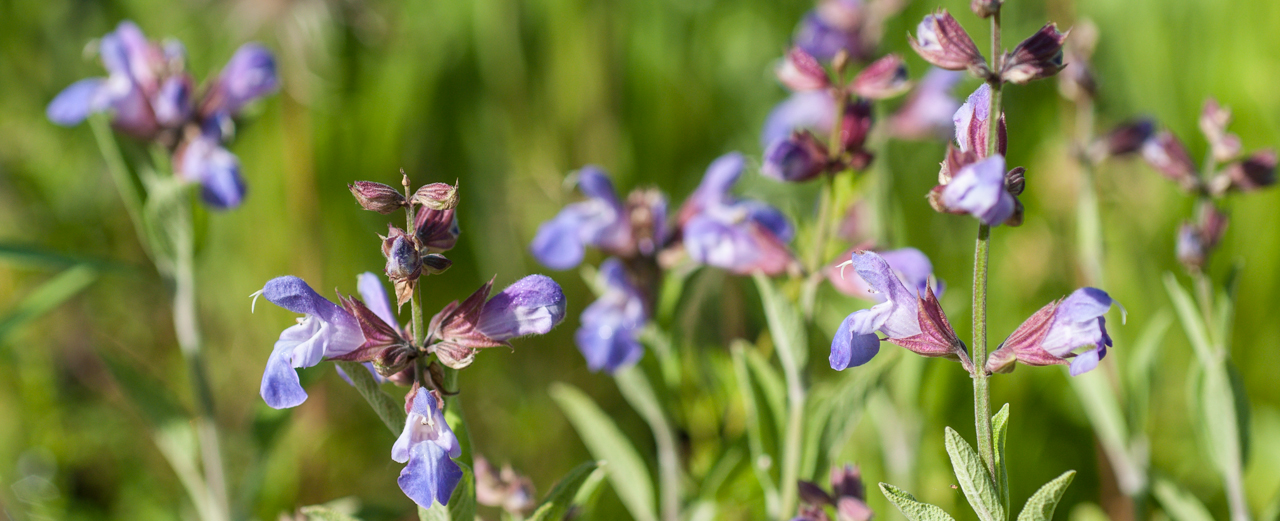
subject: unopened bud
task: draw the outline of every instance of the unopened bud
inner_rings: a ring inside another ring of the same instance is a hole
[[[871,102],[865,99],[856,99],[846,105],[841,121],[840,140],[844,151],[851,152],[862,150],[873,124],[873,108]]]
[[[1181,142],[1171,132],[1165,131],[1157,134],[1145,142],[1142,147],[1142,155],[1148,163],[1166,177],[1176,182],[1185,189],[1189,191],[1196,191],[1200,186],[1200,182],[1195,173],[1196,167]]]
[[[872,63],[862,70],[854,79],[851,84],[853,92],[862,97],[872,99],[885,99],[901,94],[910,88],[906,65],[902,58],[895,54],[890,54]]]
[[[420,205],[425,208],[435,210],[448,210],[456,208],[458,201],[457,187],[445,183],[432,183],[421,187],[415,192],[412,198],[412,202]]]
[[[377,212],[381,214],[389,214],[407,205],[405,197],[398,191],[392,187],[384,184],[366,181],[357,181],[347,186],[358,202],[364,209]]]
[[[783,182],[803,182],[815,178],[825,171],[828,160],[827,150],[809,131],[797,131],[786,139],[773,143],[765,152],[761,173],[766,176]]]
[[[1245,192],[1272,186],[1276,181],[1276,174],[1277,156],[1275,150],[1264,150],[1255,153],[1243,160],[1231,163],[1219,177],[1229,180],[1226,189]]]
[[[1022,194],[1025,188],[1025,167],[1017,167],[1007,173],[1005,179],[1005,185],[1006,189],[1011,195],[1018,196]]]
[[[1000,12],[1002,0],[971,0],[970,7],[971,11],[980,18],[988,18]]]
[[[438,254],[429,254],[422,257],[422,266],[428,274],[433,275],[439,274],[444,272],[452,265],[452,261],[445,257]]]
[[[391,377],[403,371],[411,365],[419,354],[417,349],[410,345],[406,344],[397,344],[386,348],[377,355],[372,362],[375,369],[378,373],[384,377]]]
[[[1057,31],[1056,24],[1050,23],[1020,43],[1010,52],[1005,55],[1001,72],[1002,81],[1021,84],[1037,79],[1049,77],[1057,73],[1064,67],[1063,58],[1063,45],[1068,34]]]
[[[778,66],[775,71],[778,78],[786,87],[796,92],[819,90],[830,86],[830,81],[826,72],[815,58],[799,47],[793,47],[784,59]]]
[[[392,281],[415,279],[421,274],[422,261],[415,247],[409,237],[401,232],[385,239],[383,249],[386,259],[385,272]]]
[[[461,232],[456,217],[456,209],[439,210],[423,208],[415,216],[414,236],[419,246],[424,253],[440,253],[453,249]]]
[[[1106,157],[1128,155],[1142,150],[1145,143],[1151,138],[1154,131],[1154,122],[1148,119],[1140,119],[1121,124],[1094,144],[1094,149],[1092,153],[1098,159]]]
[[[963,70],[967,69],[981,77],[987,73],[985,61],[974,42],[955,19],[945,10],[941,10],[926,16],[917,28],[916,37],[909,37],[909,43],[920,56],[930,63],[940,68],[951,70]]]

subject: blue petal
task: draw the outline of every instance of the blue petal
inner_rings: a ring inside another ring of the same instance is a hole
[[[598,167],[593,165],[588,165],[578,171],[578,185],[581,192],[588,197],[596,199],[600,199],[615,205],[619,205],[614,186],[604,171]]]
[[[302,387],[297,373],[287,358],[286,349],[275,348],[269,358],[263,376],[260,389],[260,394],[264,401],[271,407],[277,409],[291,408],[301,404],[306,400],[307,394]]]
[[[758,255],[755,243],[746,228],[726,223],[707,215],[698,215],[688,220],[683,229],[683,240],[689,256],[697,262],[711,266],[736,271],[738,267],[749,265],[755,261]]]
[[[793,130],[802,129],[812,130],[821,135],[829,134],[834,124],[835,102],[826,90],[796,93],[776,106],[767,117],[761,136],[761,145],[766,148],[775,142],[787,138]]]
[[[446,506],[454,489],[462,477],[462,471],[443,449],[431,442],[420,442],[411,447],[408,463],[401,473],[397,481],[403,492],[416,503],[424,508],[430,508],[434,501]]]
[[[967,212],[989,226],[998,226],[1011,217],[1015,209],[1014,197],[1005,189],[1005,159],[999,155],[995,155],[963,167],[943,190],[942,195],[943,203],[950,208]]]
[[[740,176],[745,164],[745,159],[740,153],[732,152],[720,157],[713,161],[706,171],[699,185],[686,204],[692,204],[698,208],[721,204],[724,202],[730,190]]]
[[[372,272],[364,272],[358,276],[358,290],[366,306],[385,322],[397,330],[401,329],[395,316],[391,309],[380,278]]]
[[[789,242],[794,237],[794,229],[789,220],[780,210],[763,202],[748,200],[740,202],[733,206],[746,210],[748,219],[752,220],[771,232],[783,243]]]
[[[213,110],[223,110],[233,114],[239,111],[243,106],[257,98],[275,91],[278,86],[275,61],[271,52],[260,44],[250,43],[241,46],[236,52],[220,74],[218,81],[223,104]]]
[[[547,276],[534,274],[524,277],[490,299],[484,306],[477,324],[477,329],[491,339],[501,341],[528,335],[547,333],[564,318],[566,308],[564,295],[559,285]]]
[[[863,365],[872,359],[878,352],[880,348],[880,339],[873,333],[866,333],[857,331],[865,320],[858,314],[866,314],[869,310],[860,310],[848,316],[837,329],[833,339],[829,361],[832,368],[836,370],[843,370],[849,367]]]
[[[101,87],[106,81],[102,78],[89,78],[77,82],[71,85],[58,94],[47,107],[46,116],[53,123],[64,126],[71,126],[79,124],[91,113],[100,110],[104,107],[95,106],[95,100],[98,96]]]
[[[594,372],[603,370],[611,374],[622,368],[627,367],[637,362],[643,354],[643,346],[634,338],[632,330],[622,327],[611,327],[600,324],[584,324],[575,334],[575,342],[586,360],[590,370]]]
[[[551,269],[563,270],[575,267],[582,261],[585,251],[584,245],[579,235],[579,231],[583,225],[583,217],[571,206],[565,208],[553,219],[540,225],[537,233],[530,247],[531,253],[541,263]]]
[[[1085,373],[1095,368],[1101,360],[1101,353],[1106,351],[1099,349],[1095,349],[1084,352],[1074,358],[1070,365],[1069,371],[1071,376],[1077,376]]]
[[[223,149],[219,148],[222,153],[213,157],[208,165],[209,170],[202,184],[201,196],[204,201],[211,206],[217,209],[229,209],[240,205],[246,193],[246,187],[240,175],[239,163],[236,157]]]
[[[262,295],[274,304],[296,313],[307,315],[314,315],[328,322],[339,322],[343,325],[354,325],[358,328],[353,317],[340,307],[316,293],[304,280],[294,276],[282,276],[268,281],[264,286]]]

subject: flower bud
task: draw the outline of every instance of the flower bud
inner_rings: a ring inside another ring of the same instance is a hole
[[[825,71],[815,58],[799,47],[793,47],[775,70],[778,79],[789,89],[796,92],[819,90],[830,86],[830,81]]]
[[[844,151],[849,152],[862,151],[873,124],[873,108],[871,102],[865,99],[857,99],[852,102],[846,104],[841,122],[840,139]]]
[[[1208,98],[1205,102],[1199,122],[1199,127],[1209,142],[1215,160],[1225,162],[1236,158],[1241,153],[1241,140],[1236,134],[1225,131],[1231,120],[1231,110],[1220,105],[1212,98]]]
[[[436,275],[444,272],[452,265],[452,261],[445,257],[438,254],[429,254],[422,257],[422,266],[428,275]]]
[[[425,253],[440,253],[450,250],[455,246],[460,233],[460,228],[457,221],[456,209],[438,210],[421,207],[415,216],[414,235],[418,245]]]
[[[973,13],[979,17],[985,19],[999,13],[1002,4],[1002,0],[971,0],[970,8]]]
[[[778,181],[791,182],[803,182],[813,179],[825,171],[828,160],[826,149],[809,131],[797,131],[788,138],[774,143],[765,152],[761,173]]]
[[[987,72],[985,61],[974,42],[954,18],[945,10],[940,10],[932,14],[926,15],[917,28],[917,36],[908,38],[910,45],[924,59],[937,67],[950,70],[962,70],[967,69],[983,78]]]
[[[412,202],[420,205],[425,208],[435,210],[448,210],[456,208],[458,201],[457,187],[445,183],[432,183],[421,187],[416,191],[412,197]]]
[[[1005,181],[1006,190],[1012,195],[1016,197],[1022,194],[1025,188],[1025,167],[1017,167],[1006,174]]]
[[[362,208],[382,214],[389,214],[407,205],[406,200],[402,194],[391,186],[379,183],[366,181],[357,181],[347,186]]]
[[[474,360],[477,350],[449,342],[441,342],[433,345],[431,348],[438,358],[441,364],[453,369],[462,369],[470,365]]]
[[[1228,222],[1228,216],[1211,204],[1202,206],[1197,223],[1183,222],[1178,231],[1176,249],[1178,260],[1191,271],[1200,271],[1205,265],[1209,256],[1218,245],[1225,232]]]
[[[1148,119],[1141,119],[1121,124],[1091,146],[1091,154],[1096,161],[1109,157],[1127,155],[1141,151],[1154,132],[1154,122]]]
[[[1219,177],[1225,176],[1229,180],[1228,189],[1241,191],[1245,192],[1267,187],[1275,184],[1276,180],[1275,170],[1277,162],[1276,152],[1270,149],[1257,152],[1245,159],[1230,164]]]
[[[1057,73],[1064,67],[1063,58],[1063,45],[1068,33],[1060,33],[1054,23],[1049,23],[1020,43],[1010,52],[1005,55],[1001,72],[1003,81],[1019,84],[1023,84],[1032,80],[1049,77]]]
[[[1162,131],[1146,141],[1142,147],[1142,154],[1145,160],[1154,168],[1166,177],[1176,182],[1187,191],[1194,191],[1199,188],[1200,182],[1195,173],[1196,167],[1190,158],[1185,148],[1173,134],[1167,131]]]
[[[372,361],[375,369],[378,373],[384,377],[389,377],[393,376],[409,367],[419,355],[418,350],[412,346],[407,344],[396,344],[382,350]]]
[[[391,236],[384,238],[383,251],[386,259],[385,272],[392,281],[416,278],[420,275],[422,264],[421,259],[415,247],[409,237],[401,230],[394,228]]]
[[[872,99],[885,99],[901,94],[910,88],[906,66],[901,57],[895,54],[890,54],[870,64],[860,72],[851,83],[852,91],[862,97]]]

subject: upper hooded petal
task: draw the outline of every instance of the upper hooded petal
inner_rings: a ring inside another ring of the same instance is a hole
[[[545,334],[562,321],[565,315],[566,307],[565,297],[559,285],[553,280],[543,275],[534,274],[524,277],[490,299],[483,307],[477,326],[480,332],[494,340],[501,341],[523,336],[537,334]]]
[[[1079,347],[1110,343],[1110,338],[1106,336],[1105,323],[1102,318],[1113,302],[1107,293],[1097,288],[1086,287],[1078,289],[1060,303],[1054,314],[1054,320],[1041,344],[1042,348],[1053,355],[1062,357]]]
[[[874,327],[890,338],[904,338],[913,336],[921,333],[918,314],[918,294],[914,294],[906,288],[887,262],[875,252],[854,252],[851,260],[856,273],[875,291],[884,295],[886,301],[871,308],[872,317],[879,323]]]
[[[188,180],[200,183],[202,199],[211,206],[218,209],[226,209],[238,206],[242,201],[246,192],[246,187],[240,175],[240,166],[237,157],[221,146],[216,136],[201,134],[200,136],[187,142],[179,151],[177,165],[179,175]]]
[[[221,97],[222,105],[209,112],[221,110],[234,114],[250,102],[275,91],[279,85],[274,57],[270,50],[256,43],[248,43],[241,46],[221,72],[218,79],[218,93]]]

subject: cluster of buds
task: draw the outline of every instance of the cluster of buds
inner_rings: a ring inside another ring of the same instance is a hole
[[[1169,130],[1154,132],[1152,123],[1122,126],[1107,137],[1108,148],[1129,147],[1146,132],[1139,148],[1143,157],[1150,166],[1188,192],[1196,195],[1201,203],[1197,221],[1184,223],[1178,230],[1177,254],[1180,261],[1193,271],[1201,270],[1210,254],[1220,241],[1227,225],[1227,217],[1217,206],[1217,201],[1233,192],[1250,192],[1276,184],[1276,151],[1268,148],[1244,155],[1240,137],[1226,130],[1231,120],[1231,111],[1210,98],[1205,102],[1198,124],[1210,147],[1203,171],[1199,169],[1180,140]]]
[[[967,70],[975,76],[988,82],[1023,84],[1036,79],[1046,78],[1056,74],[1064,67],[1063,46],[1068,34],[1059,31],[1054,23],[1047,24],[1031,36],[1021,42],[1012,50],[999,57],[994,71],[989,65],[970,36],[946,10],[940,10],[925,17],[917,27],[917,34],[909,39],[910,46],[924,59],[935,66],[949,70]],[[994,15],[999,9],[1002,2],[993,0],[973,0],[971,6],[976,14],[983,17]]]
[[[413,228],[407,231],[390,224],[388,234],[382,237],[382,252],[386,260],[385,273],[395,286],[397,304],[401,306],[412,298],[419,277],[425,274],[439,274],[448,269],[453,263],[441,254],[451,249],[456,243],[460,230],[457,223],[456,210],[458,199],[456,184],[434,183],[423,186],[409,196],[409,183],[406,175],[404,181],[405,190],[404,194],[385,184],[366,181],[358,181],[347,186],[362,208],[384,214],[403,209],[413,212]]]
[[[857,466],[847,464],[841,467],[833,467],[830,474],[831,494],[815,483],[802,480],[798,481],[799,496],[802,501],[798,514],[792,521],[833,521],[827,511],[827,507],[834,507],[836,515],[834,521],[870,521],[875,515],[866,503],[865,488],[860,471]]]
[[[275,91],[278,87],[274,57],[265,47],[252,43],[241,46],[219,74],[198,91],[194,79],[185,67],[186,53],[181,43],[171,40],[160,43],[152,41],[132,22],[124,21],[98,42],[97,49],[109,76],[82,80],[66,88],[49,105],[46,112],[49,120],[59,125],[70,126],[78,124],[94,113],[109,112],[113,128],[132,137],[162,146],[171,154],[175,173],[184,180],[202,185],[202,199],[212,207],[222,209],[238,206],[247,191],[240,175],[238,159],[223,146],[234,134],[233,118],[250,102]]]
[[[828,69],[800,46],[791,49],[777,68],[777,76],[782,83],[796,94],[773,110],[765,127],[764,138],[766,148],[762,173],[780,181],[801,182],[813,179],[823,174],[834,174],[848,169],[863,170],[869,165],[873,157],[865,145],[873,123],[871,100],[885,99],[900,95],[910,88],[905,63],[899,55],[888,55],[866,66],[848,82],[840,81],[848,62],[844,54],[838,54]],[[826,140],[814,133],[825,135],[834,134],[835,139]]]

